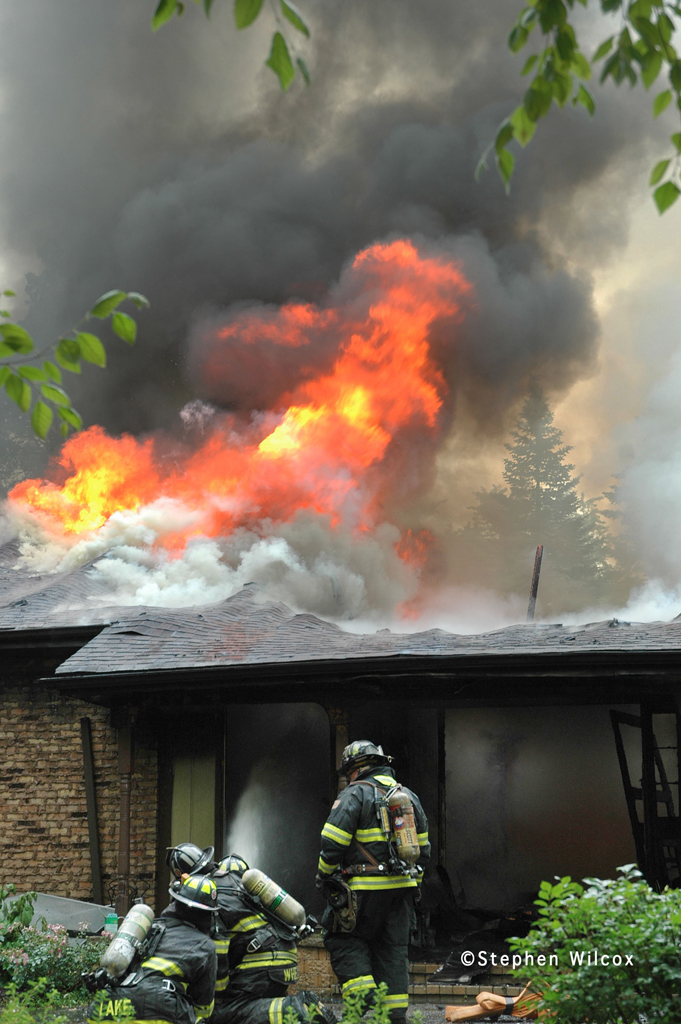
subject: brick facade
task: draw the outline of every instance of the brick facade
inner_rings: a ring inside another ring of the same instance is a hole
[[[19,891],[34,889],[55,895],[88,900],[92,899],[92,889],[80,719],[88,716],[91,724],[101,864],[105,902],[114,895],[108,890],[116,881],[118,842],[119,798],[117,731],[109,725],[108,710],[32,686],[4,688],[0,693],[0,743],[4,752],[0,766],[0,810],[3,825],[0,843],[3,883],[14,882]],[[131,799],[131,882],[142,890],[148,886],[145,900],[153,905],[157,836],[157,754],[149,740],[136,744]]]

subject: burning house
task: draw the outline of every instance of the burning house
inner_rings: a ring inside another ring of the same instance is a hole
[[[12,489],[8,507],[14,536],[2,549],[3,736],[7,752],[3,772],[6,875],[24,885],[126,905],[133,895],[164,898],[164,848],[184,839],[242,853],[314,905],[313,881],[319,831],[336,791],[336,757],[349,738],[368,736],[395,755],[400,777],[420,794],[431,822],[437,868],[426,891],[435,929],[452,930],[461,907],[506,912],[527,903],[544,876],[612,874],[618,864],[638,859],[651,883],[675,880],[679,874],[678,756],[678,622],[637,625],[614,620],[578,627],[529,623],[473,636],[418,626],[425,593],[437,586],[437,541],[427,529],[405,526],[402,511],[427,487],[453,414],[451,340],[477,299],[460,263],[443,250],[402,239],[373,245],[357,254],[324,304],[293,301],[279,308],[256,305],[204,321],[195,338],[205,385],[232,413],[195,403],[185,409],[185,437],[113,438],[95,426],[66,442],[47,480],[26,480]],[[253,396],[227,394],[240,378],[230,370],[236,360],[273,369],[263,381],[270,412],[253,414]],[[377,609],[413,629],[376,627]]]

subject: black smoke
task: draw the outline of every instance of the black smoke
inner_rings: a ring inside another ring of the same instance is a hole
[[[203,323],[234,303],[278,304],[296,298],[322,302],[351,255],[376,239],[405,234],[444,247],[463,260],[479,297],[454,351],[445,328],[433,339],[474,419],[486,429],[497,429],[530,374],[538,374],[550,389],[562,390],[593,367],[597,334],[587,267],[626,238],[626,177],[636,176],[645,134],[647,102],[601,90],[597,122],[572,109],[548,118],[527,155],[520,156],[510,199],[492,169],[477,185],[472,174],[481,152],[522,92],[521,60],[510,55],[504,43],[518,6],[510,1],[381,0],[351,5],[322,0],[304,5],[311,21],[313,85],[281,95],[273,75],[261,67],[271,27],[265,21],[247,33],[235,33],[227,0],[217,2],[209,25],[194,7],[153,36],[148,25],[151,4],[141,1],[125,10],[104,0],[24,3],[10,0],[2,14],[0,74],[5,106],[1,207],[12,284],[28,269],[26,326],[47,341],[65,331],[101,292],[115,286],[145,291],[153,307],[140,317],[140,341],[133,351],[110,338],[110,367],[105,373],[91,368],[68,384],[85,419],[115,431],[143,431],[171,425],[186,400],[202,396],[242,410],[270,405],[278,374],[297,376],[295,365],[249,364],[235,351],[232,394],[215,395],[201,382],[187,337],[199,338]]]

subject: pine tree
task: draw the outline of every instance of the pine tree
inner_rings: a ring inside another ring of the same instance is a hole
[[[615,576],[610,535],[596,501],[586,500],[578,491],[579,477],[574,475],[575,466],[567,461],[572,446],[564,444],[562,432],[553,425],[553,415],[539,385],[533,381],[507,449],[503,475],[506,486],[479,491],[471,522],[464,532],[465,540],[474,542],[478,554],[491,570],[487,582],[504,591],[528,592],[533,554],[538,544],[545,545],[540,587],[539,604],[545,614],[598,604],[607,599]]]

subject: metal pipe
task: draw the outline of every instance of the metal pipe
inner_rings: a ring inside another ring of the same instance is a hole
[[[541,567],[543,552],[543,545],[537,545],[535,558],[531,586],[530,596],[527,615],[527,622],[534,622],[536,603]]]
[[[99,839],[97,817],[91,727],[91,722],[88,717],[80,718],[81,738],[83,756],[84,778],[89,840],[89,847],[93,893],[93,901],[98,904],[103,905],[103,895]]]
[[[446,723],[445,710],[441,708],[437,711],[438,775],[438,815],[437,819],[438,829],[438,865],[446,869]]]

